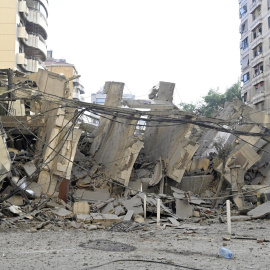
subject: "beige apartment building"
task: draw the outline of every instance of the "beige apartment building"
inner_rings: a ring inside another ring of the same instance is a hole
[[[47,26],[48,8],[48,0],[0,0],[0,69],[4,69],[9,68],[23,72],[35,72],[40,68],[44,68],[44,62],[46,61],[47,51],[46,41],[47,39],[47,32],[48,24]]]
[[[47,70],[58,74],[63,75],[68,79],[72,78],[76,78],[74,80],[70,80],[69,82],[70,96],[69,98],[77,99],[81,99],[80,95],[85,93],[84,91],[84,87],[81,85],[79,77],[78,72],[74,64],[67,63],[65,59],[57,59],[53,58],[53,53],[50,49],[47,53],[47,59],[45,63],[45,65]]]

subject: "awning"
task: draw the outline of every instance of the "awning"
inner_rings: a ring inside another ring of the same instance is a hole
[[[242,68],[243,71],[246,67],[250,66],[249,65],[249,55],[248,55],[244,57],[241,62]]]

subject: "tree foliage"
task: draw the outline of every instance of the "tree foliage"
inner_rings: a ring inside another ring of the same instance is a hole
[[[236,98],[241,99],[241,93],[240,82],[237,82],[227,89],[223,94],[219,92],[219,89],[210,89],[207,94],[207,95],[203,97],[201,101],[195,104],[183,103],[183,102],[179,104],[181,110],[198,114],[210,117],[213,116],[214,113],[219,111],[224,108],[224,103],[227,102],[231,102]]]

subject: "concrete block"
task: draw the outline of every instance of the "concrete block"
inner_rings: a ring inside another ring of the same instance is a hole
[[[89,202],[83,201],[81,202],[75,202],[73,206],[73,213],[76,214],[89,214],[90,212],[90,207],[88,203]]]

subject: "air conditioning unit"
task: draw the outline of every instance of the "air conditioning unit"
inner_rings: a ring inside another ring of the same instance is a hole
[[[26,1],[19,1],[19,9],[18,7],[19,11],[19,12],[24,13],[27,17],[29,13],[29,9],[28,9]]]
[[[26,66],[27,64],[27,59],[25,58],[25,54],[23,53],[19,53],[18,52],[17,57],[16,61],[17,59],[17,64],[20,65]]]
[[[25,41],[28,40],[28,34],[25,27],[24,26],[20,26],[20,28],[19,26],[17,32],[18,38],[25,39]]]

